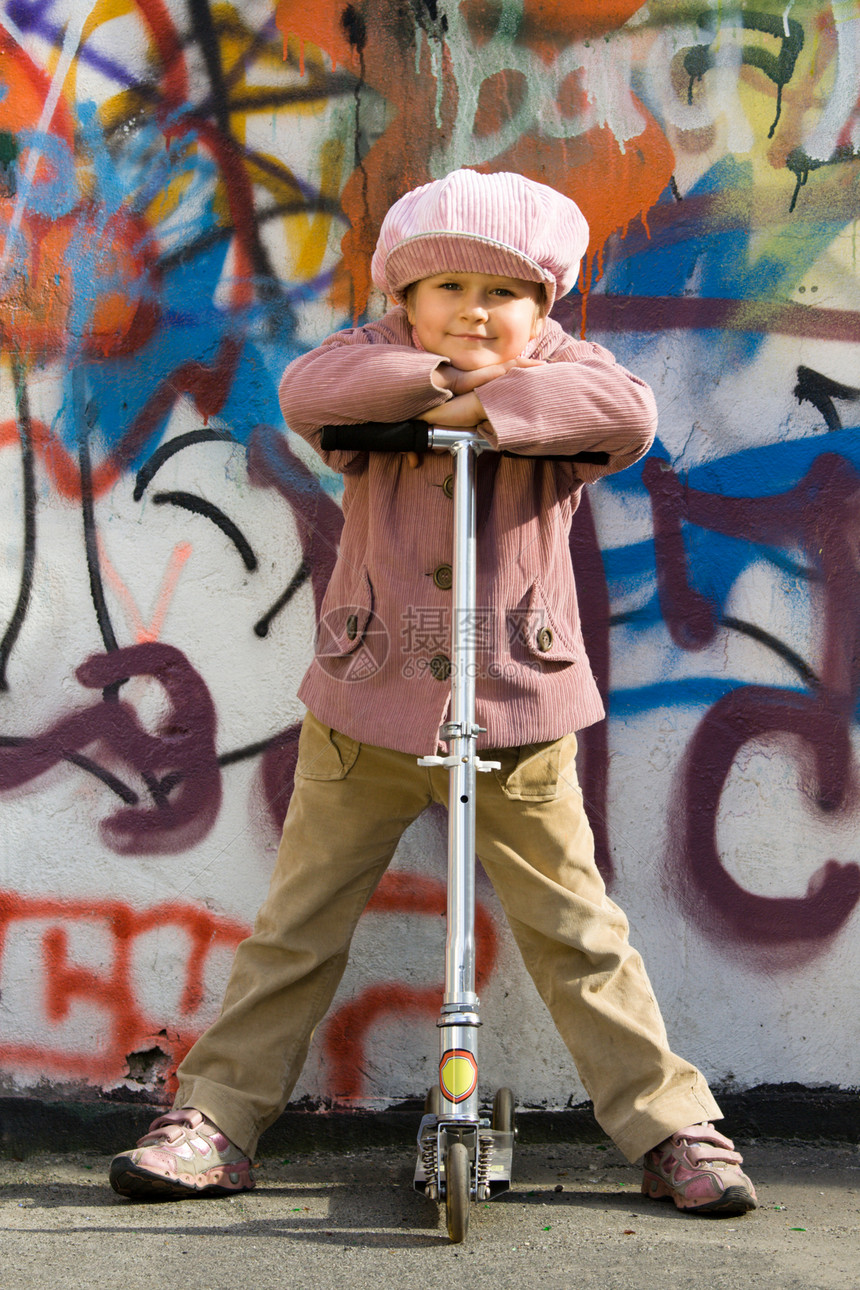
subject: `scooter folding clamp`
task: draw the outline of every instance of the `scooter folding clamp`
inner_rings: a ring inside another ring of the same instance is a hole
[[[442,767],[451,768],[468,762],[469,758],[455,755],[450,755],[443,757],[434,755],[417,759],[417,765],[424,767]],[[501,762],[487,761],[474,757],[474,763],[475,769],[480,772],[487,772],[501,768]]]
[[[476,1012],[469,1010],[463,1010],[457,1005],[458,1011],[444,1012],[439,1018],[436,1023],[437,1028],[458,1027],[476,1027],[484,1025]]]
[[[475,737],[486,732],[486,728],[473,724],[450,721],[445,723],[440,727],[439,736],[441,740],[447,741],[454,738],[461,737]]]
[[[417,759],[417,765],[424,767],[443,767],[450,768],[459,765],[462,759],[458,756],[450,755],[445,757],[434,755]]]

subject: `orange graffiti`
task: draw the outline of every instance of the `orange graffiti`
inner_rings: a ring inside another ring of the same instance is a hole
[[[0,890],[0,973],[12,928],[27,923],[46,923],[41,935],[41,973],[44,984],[43,1011],[48,1022],[55,1025],[66,1019],[75,1000],[85,1000],[102,1012],[107,1023],[107,1037],[100,1051],[66,1050],[45,1044],[0,1042],[0,1063],[6,1066],[107,1081],[120,1080],[128,1074],[127,1055],[157,1043],[170,1059],[170,1077],[202,1028],[195,1017],[203,998],[203,975],[213,949],[232,948],[249,933],[244,925],[185,902],[168,902],[139,911],[122,902],[110,900],[35,898]],[[136,994],[131,961],[136,941],[145,933],[168,927],[188,938],[182,996],[179,1005],[179,1029],[166,1028],[162,1021],[147,1015]],[[83,924],[108,931],[112,953],[110,967],[97,971],[77,965],[69,959],[69,930]]]
[[[125,609],[127,619],[133,631],[135,642],[139,644],[158,640],[165,619],[182,570],[193,549],[190,543],[179,543],[175,546],[163,577],[155,608],[149,626],[145,625],[140,611],[127,586],[107,556],[100,536],[97,540],[100,567],[106,580],[112,588]]]
[[[50,82],[6,31],[0,28],[0,55],[5,96],[0,101],[0,130],[18,163],[15,183],[6,172],[0,177],[0,225],[4,230],[0,267],[0,343],[9,351],[41,358],[62,351],[71,336],[85,357],[108,357],[134,352],[150,337],[158,318],[151,288],[154,258],[150,229],[140,217],[124,208],[108,216],[80,194],[72,209],[52,218],[28,208],[24,175],[30,171],[34,190],[50,185],[57,177],[48,159],[18,140],[22,132],[40,127],[58,141],[69,158],[75,156],[75,133],[71,115],[61,97],[49,123],[40,120],[50,89]],[[78,240],[89,261],[85,291],[74,276],[68,251]],[[86,194],[87,180],[81,176],[81,193]]]
[[[34,419],[30,424],[30,434],[33,448],[41,458],[58,494],[67,499],[81,500],[81,480],[79,468],[70,455],[44,422]],[[100,496],[113,486],[121,474],[121,467],[109,458],[93,469],[92,489],[94,496]],[[15,421],[0,422],[0,448],[16,445],[20,442],[20,429]]]
[[[396,110],[395,119],[348,179],[341,195],[341,206],[351,225],[342,242],[343,263],[332,293],[338,306],[351,308],[356,317],[365,308],[371,288],[370,259],[383,216],[393,201],[409,189],[429,180],[428,158],[449,136],[456,114],[457,94],[444,41],[441,48],[442,94],[437,104],[437,82],[428,41],[418,39],[413,14],[378,0],[366,0],[334,9],[324,0],[314,3],[280,0],[276,13],[278,27],[286,36],[295,35],[325,51],[334,62],[347,66],[366,85],[380,93]]]
[[[305,75],[305,45],[310,44],[326,52],[332,60],[333,66],[341,65],[357,72],[360,68],[360,48],[349,38],[349,27],[345,17],[350,6],[343,4],[332,4],[324,0],[279,0],[276,10],[276,23],[283,36],[285,58],[289,39],[294,39],[298,45],[300,74]]]
[[[458,95],[443,29],[427,34],[379,0],[361,0],[340,10],[322,2],[299,5],[298,0],[279,0],[276,22],[284,35],[317,46],[387,100],[397,114],[346,183],[340,201],[351,226],[342,241],[342,269],[352,287],[352,311],[357,317],[365,308],[371,288],[369,265],[380,224],[389,205],[405,191],[430,179],[429,158],[449,142],[458,107]],[[536,128],[521,135],[514,145],[476,168],[488,172],[514,170],[555,187],[580,203],[591,229],[590,251],[580,283],[584,296],[601,269],[603,249],[609,237],[648,213],[668,184],[674,168],[674,154],[660,126],[637,98],[630,96],[645,125],[640,135],[621,144],[608,126],[600,124],[577,136],[572,128],[587,106],[578,73],[564,79],[558,94],[558,108],[572,123],[571,138],[549,137]],[[593,0],[577,5],[565,0],[534,0],[525,4],[523,20],[514,39],[550,64],[569,43],[617,29],[642,6],[637,0]],[[488,75],[481,86],[473,130],[476,138],[489,137],[515,110],[526,88],[522,71],[503,68]],[[477,44],[494,33],[501,19],[502,7],[484,0],[466,0],[460,10]],[[347,304],[343,278],[334,287],[338,305]],[[434,62],[430,47],[431,37],[438,52]],[[629,93],[626,81],[618,89]]]
[[[327,1082],[330,1095],[337,1104],[361,1098],[364,1091],[365,1045],[372,1027],[391,1015],[431,1018],[438,1014],[442,998],[442,985],[418,989],[393,981],[366,987],[332,1015],[325,1028],[323,1045],[330,1072]],[[408,913],[439,917],[445,914],[446,889],[444,884],[412,873],[395,872],[386,874],[367,908],[368,912],[403,915]],[[492,918],[486,908],[476,902],[475,915],[475,932],[478,968],[476,985],[479,992],[492,974],[497,952],[497,940]]]
[[[589,248],[579,288],[586,294],[595,276],[601,276],[603,251],[607,240],[616,232],[624,233],[635,218],[646,221],[648,212],[669,183],[674,167],[674,154],[661,128],[640,102],[637,107],[646,123],[642,134],[626,143],[623,150],[608,126],[595,127],[579,137],[567,139],[549,139],[536,134],[523,135],[511,149],[493,159],[492,165],[478,168],[482,170],[518,170],[549,184],[574,199],[583,211],[590,228]]]
[[[539,28],[554,37],[557,49],[560,42],[592,38],[618,29],[643,6],[644,0],[524,0],[523,7],[524,16],[529,27]]]

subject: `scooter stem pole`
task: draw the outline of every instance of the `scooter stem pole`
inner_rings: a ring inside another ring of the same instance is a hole
[[[449,768],[447,922],[444,996],[440,1018],[440,1088],[443,1103],[438,1123],[452,1121],[459,1126],[467,1124],[473,1132],[480,1120],[478,1085],[477,1038],[480,1023],[475,985],[475,842],[476,772],[492,767],[477,758],[476,685],[479,616],[476,604],[476,500],[477,456],[489,445],[474,431],[433,427],[429,446],[447,448],[454,458],[451,659],[451,697],[449,718],[440,729],[440,737],[448,744],[448,756],[418,759],[420,765],[445,765]],[[443,1168],[439,1159],[430,1171]],[[436,1150],[442,1151],[441,1131]]]
[[[452,608],[452,689],[450,723],[453,732],[449,739],[450,755],[457,758],[449,773],[448,906],[444,1004],[468,1012],[476,1006],[474,920],[475,898],[475,798],[476,782],[475,677],[477,656],[476,639],[476,521],[475,486],[477,453],[469,440],[461,440],[450,447],[455,462]]]

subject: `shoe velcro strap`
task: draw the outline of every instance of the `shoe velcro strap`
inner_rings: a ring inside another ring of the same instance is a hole
[[[200,1128],[205,1125],[205,1117],[194,1108],[182,1108],[167,1113],[157,1118],[151,1123],[147,1132],[137,1143],[138,1147],[158,1144],[163,1141],[173,1144],[189,1129],[200,1134]],[[206,1136],[204,1132],[201,1136]]]
[[[706,1162],[720,1162],[741,1165],[742,1157],[740,1153],[709,1145],[708,1143],[698,1141],[687,1144],[686,1154],[689,1162],[696,1165]]]
[[[672,1140],[680,1144],[682,1140],[692,1143],[705,1143],[731,1151],[734,1151],[734,1143],[716,1129],[713,1125],[709,1123],[691,1126],[678,1131],[672,1135]]]
[[[187,1144],[197,1155],[204,1155],[196,1144],[198,1141],[209,1142],[209,1136],[203,1125],[193,1128],[187,1125],[167,1124],[152,1130],[143,1138],[139,1140],[137,1146],[155,1146],[166,1145],[173,1147],[183,1143]]]

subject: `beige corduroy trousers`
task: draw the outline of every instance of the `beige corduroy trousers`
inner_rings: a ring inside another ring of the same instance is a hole
[[[176,1106],[194,1106],[212,1120],[233,1142],[253,1157],[260,1133],[280,1115],[301,1072],[312,1033],[328,1009],[346,965],[352,935],[406,828],[433,802],[446,803],[448,774],[443,768],[419,768],[415,756],[359,743],[326,727],[308,713],[301,732],[295,784],[270,889],[251,936],[238,947],[220,1017],[190,1050],[180,1067]],[[594,861],[593,842],[576,779],[574,734],[556,741],[481,754],[502,763],[501,770],[478,775],[476,852],[495,889],[530,974],[574,1060],[600,1125],[631,1161],[681,1127],[721,1117],[702,1073],[670,1051],[663,1021],[640,956],[629,944],[627,918],[607,896]]]

